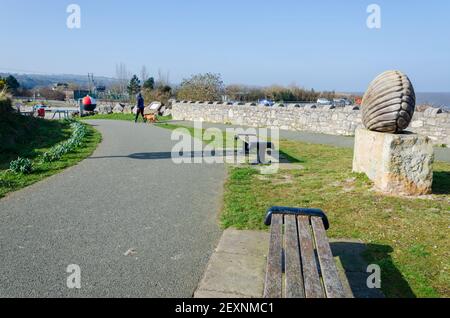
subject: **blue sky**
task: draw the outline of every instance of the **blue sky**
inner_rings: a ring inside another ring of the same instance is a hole
[[[132,72],[138,74],[142,65],[146,65],[152,75],[160,69],[170,73],[170,81],[177,82],[193,73],[206,72],[221,73],[225,83],[240,83],[253,85],[288,84],[294,83],[309,88],[345,91],[363,91],[377,74],[388,69],[400,69],[408,74],[419,91],[450,92],[450,0],[417,1],[413,0],[316,0],[312,1],[292,0],[160,0],[130,0],[124,1],[88,0],[0,0],[0,34],[2,41],[0,52],[0,70],[52,73],[84,74],[91,72],[97,75],[114,76],[116,63],[124,62]],[[71,30],[66,27],[66,7],[73,2],[81,6],[81,29]],[[367,6],[373,2],[381,6],[382,28],[378,30],[366,28]]]

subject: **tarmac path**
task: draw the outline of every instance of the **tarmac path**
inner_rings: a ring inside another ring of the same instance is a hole
[[[171,131],[149,125],[122,121],[98,121],[87,121],[96,127],[103,135],[103,140],[93,155],[79,164],[61,173],[8,196],[0,200],[0,297],[191,297],[201,278],[209,259],[221,235],[217,219],[221,204],[225,169],[222,164],[175,164],[171,159],[172,146],[177,142],[171,140]],[[72,264],[79,266],[81,273],[81,289],[69,289],[66,281],[73,272],[67,273],[67,267]]]

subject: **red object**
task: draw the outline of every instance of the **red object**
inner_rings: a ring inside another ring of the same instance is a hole
[[[96,100],[88,95],[82,99],[82,101],[83,107],[85,111],[94,111],[96,107]]]
[[[38,117],[45,117],[45,109],[43,108],[39,108],[38,110],[37,108]]]
[[[85,96],[87,97],[84,97],[82,101],[83,105],[91,105],[92,103],[91,97],[89,96]]]

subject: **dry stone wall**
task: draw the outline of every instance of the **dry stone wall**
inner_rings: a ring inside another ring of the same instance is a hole
[[[334,108],[330,107],[320,107],[314,108],[310,106],[300,107],[269,107],[245,105],[231,105],[214,102],[193,102],[185,101],[173,104],[172,115],[174,120],[202,121],[214,123],[224,123],[254,127],[267,127],[288,130],[338,135],[353,136],[357,127],[362,127],[362,114],[358,107],[351,106]],[[416,112],[411,124],[407,130],[430,137],[434,144],[450,146],[450,114],[432,109],[422,113]]]

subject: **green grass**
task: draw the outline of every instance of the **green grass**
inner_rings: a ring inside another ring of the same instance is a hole
[[[136,115],[132,114],[114,113],[112,114],[97,114],[92,116],[84,117],[83,116],[82,120],[98,120],[96,119],[105,120],[118,120],[129,121],[133,121],[135,120],[135,116]],[[158,121],[161,122],[168,121],[172,120],[172,116],[157,116]],[[142,121],[142,117],[140,117],[138,121]]]
[[[156,125],[159,127],[164,128],[170,130],[174,130],[178,129],[183,128],[187,129],[192,136],[194,135],[194,129],[193,127],[181,126],[176,124],[166,123],[157,123]]]
[[[159,116],[158,114],[157,119],[159,122],[170,121],[173,119],[172,116],[173,115],[163,116]]]
[[[117,120],[130,121],[134,121],[135,119],[135,115],[133,114],[113,113],[115,114],[98,114],[91,116],[80,118],[83,120],[98,120],[96,119],[103,120]]]
[[[10,160],[14,160],[18,157],[26,157],[32,159],[41,154],[46,148],[50,148],[53,145],[69,138],[71,133],[69,124],[61,121],[51,121],[35,118],[22,116],[17,114],[9,114],[0,119],[0,170],[8,168]]]
[[[92,127],[87,125],[88,133],[83,142],[83,145],[74,151],[63,156],[60,160],[50,163],[41,163],[38,157],[48,150],[56,144],[69,138],[71,133],[69,124],[65,122],[61,122],[40,120],[38,124],[37,129],[30,137],[28,143],[21,143],[7,153],[3,154],[0,169],[0,198],[11,192],[21,189],[46,178],[76,164],[92,154],[101,140],[101,134]],[[30,174],[15,174],[8,170],[9,166],[9,158],[15,159],[17,155],[24,156],[34,160],[34,171]]]
[[[206,129],[195,129],[194,127],[177,125],[178,124],[164,123],[157,123],[156,126],[167,129],[171,130],[182,129],[186,129],[187,133],[193,136],[197,134],[202,137],[202,141],[213,145],[219,149],[224,148],[228,145],[235,145],[234,135],[230,134],[226,134],[222,132],[220,133],[221,137],[220,139],[216,139],[211,136],[209,138],[213,138],[213,142],[207,139],[208,136],[204,133],[208,130]]]

